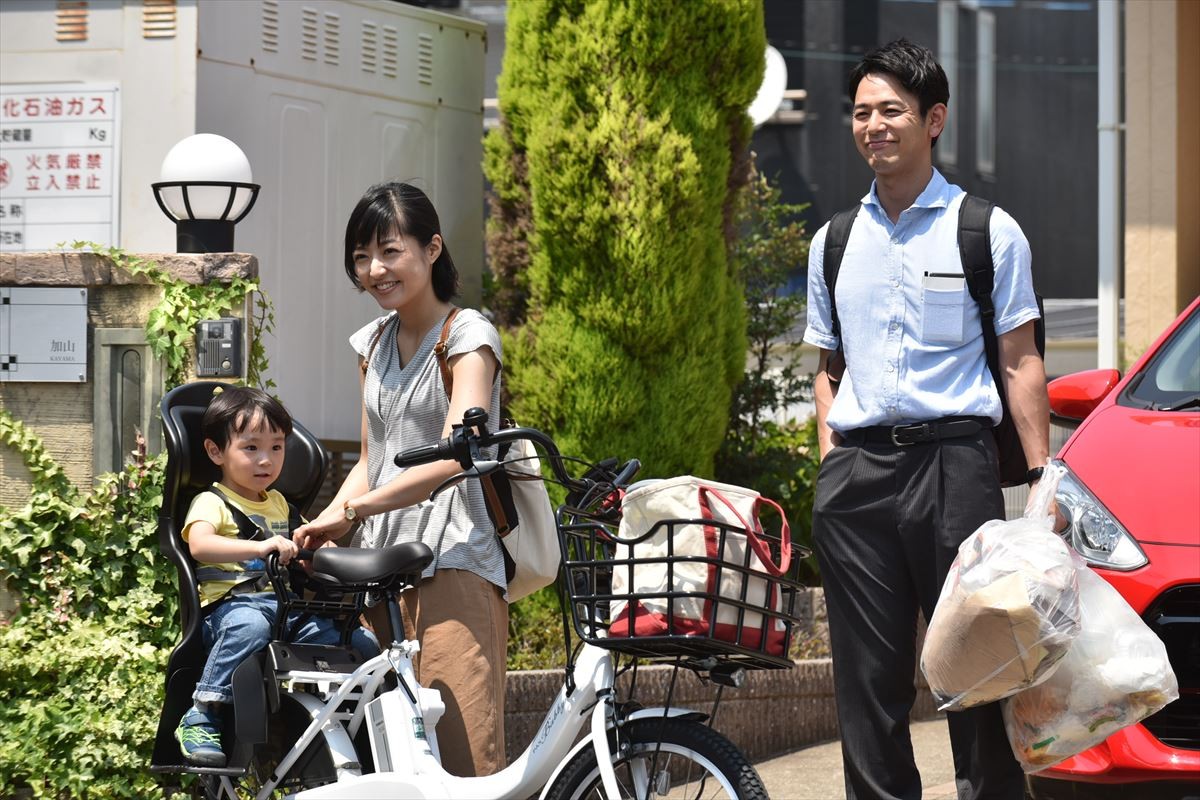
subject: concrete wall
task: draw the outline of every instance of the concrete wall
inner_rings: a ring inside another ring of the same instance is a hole
[[[725,688],[713,726],[732,741],[754,762],[839,737],[833,686],[833,666],[829,657],[794,661],[792,669],[749,671],[747,683],[741,689]],[[506,746],[509,763],[516,759],[533,739],[564,680],[562,669],[510,672],[507,677],[506,712]],[[808,589],[799,614],[804,623],[794,636],[805,639],[801,653],[828,653],[828,634],[821,588]],[[716,687],[697,678],[692,672],[680,670],[671,705],[712,714]],[[641,666],[638,671],[636,699],[645,707],[663,704],[671,677],[670,666]],[[936,704],[919,670],[914,664],[914,682],[918,693],[911,717],[916,720],[937,717]],[[628,675],[618,682],[618,699],[628,699]],[[924,621],[919,619],[917,653],[923,644]]]
[[[66,253],[0,253],[0,287],[81,287],[87,289],[88,367],[83,383],[34,383],[0,382],[0,405],[42,439],[48,454],[60,464],[73,483],[84,491],[92,485],[95,426],[94,390],[96,355],[96,330],[108,328],[143,328],[148,314],[161,297],[160,289],[143,278],[131,276],[112,268],[110,262],[90,254]],[[257,276],[258,260],[250,254],[213,254],[207,255],[143,254],[180,279],[194,284]],[[29,475],[19,454],[6,447],[0,447],[0,506],[21,507],[28,501],[30,489]],[[233,312],[245,318],[246,308]]]
[[[1132,363],[1200,291],[1200,159],[1194,149],[1195,132],[1200,122],[1200,111],[1195,102],[1196,78],[1200,73],[1200,5],[1190,0],[1133,0],[1125,4],[1126,46],[1125,91],[1126,95],[1125,192],[1125,360]]]
[[[793,669],[749,672],[746,687],[724,690],[714,727],[731,740],[754,762],[839,737],[832,680],[832,661],[828,658],[795,662]],[[562,670],[512,672],[508,675],[506,705],[506,741],[509,763],[516,759],[532,740],[563,681]],[[673,705],[711,713],[715,686],[702,684],[691,672],[681,671],[676,687]],[[670,679],[670,667],[656,666],[639,669],[637,698],[645,706],[659,705]],[[919,684],[918,696],[912,719],[927,719],[938,715],[931,693]]]

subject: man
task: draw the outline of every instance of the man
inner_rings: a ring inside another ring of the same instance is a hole
[[[985,521],[1005,517],[991,427],[1001,419],[1001,404],[987,365],[978,306],[967,291],[957,244],[958,213],[965,193],[932,167],[932,148],[946,123],[949,93],[946,75],[928,50],[901,39],[869,53],[850,75],[854,140],[876,178],[855,217],[836,283],[836,328],[822,268],[827,224],[813,238],[809,261],[807,342],[821,349],[815,391],[822,461],[814,508],[814,537],[829,615],[847,798],[921,798],[921,781],[914,762],[907,721],[915,696],[913,680],[917,610],[929,619],[959,544]],[[1048,405],[1043,364],[1035,344],[1034,325],[1039,314],[1032,286],[1029,245],[1012,217],[996,207],[989,222],[995,272],[995,325],[1009,407],[1030,465],[1045,463],[1048,451]],[[1022,798],[1023,776],[1007,742],[998,704],[948,714],[960,798]],[[843,376],[831,363],[839,347],[846,363]]]

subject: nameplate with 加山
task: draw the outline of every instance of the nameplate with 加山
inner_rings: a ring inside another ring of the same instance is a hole
[[[64,288],[36,287],[0,287],[0,382],[82,382],[86,380],[88,358],[87,349],[87,289],[79,287]]]

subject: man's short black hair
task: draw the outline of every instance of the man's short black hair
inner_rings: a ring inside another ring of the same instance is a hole
[[[201,421],[202,439],[213,441],[220,450],[224,451],[232,435],[242,433],[260,412],[272,431],[281,432],[286,436],[292,432],[292,417],[279,401],[259,388],[230,385],[221,388],[220,393],[215,393]]]
[[[902,38],[891,42],[868,53],[851,71],[848,88],[850,98],[853,103],[860,82],[869,74],[889,74],[896,78],[906,90],[917,97],[920,116],[924,118],[932,107],[938,103],[949,104],[949,89],[947,76],[929,49]]]

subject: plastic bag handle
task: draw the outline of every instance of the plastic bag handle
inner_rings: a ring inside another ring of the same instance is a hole
[[[753,528],[745,519],[732,503],[717,490],[702,484],[699,488],[702,510],[706,510],[708,495],[720,500],[746,530],[748,542],[767,572],[776,577],[782,576],[789,569],[792,554],[790,528],[785,513],[778,503],[760,495],[755,502],[755,512],[759,503],[764,502],[775,508],[779,513],[782,520],[781,539],[781,552],[778,566],[773,562],[769,546],[760,540],[757,534],[765,533],[756,514]]]

